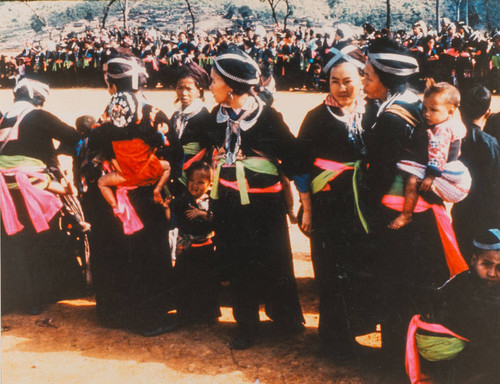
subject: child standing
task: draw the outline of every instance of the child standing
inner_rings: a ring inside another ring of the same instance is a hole
[[[433,79],[429,79],[424,93],[423,106],[423,117],[426,125],[429,138],[428,151],[428,160],[427,167],[409,160],[398,163],[398,168],[410,174],[406,180],[404,195],[405,199],[403,209],[400,215],[389,224],[389,228],[396,230],[406,225],[410,222],[419,197],[419,192],[427,192],[431,190],[445,201],[457,202],[466,197],[471,183],[470,176],[464,165],[457,160],[460,154],[461,139],[466,136],[466,129],[460,118],[457,110],[460,104],[460,94],[457,88],[445,82],[435,83]]]
[[[186,170],[187,182],[187,191],[182,195],[173,199],[170,204],[171,216],[171,228],[178,228],[175,271],[177,292],[177,311],[180,322],[184,324],[202,323],[209,324],[215,323],[220,315],[218,300],[218,279],[215,271],[214,246],[211,239],[213,235],[212,213],[207,192],[211,183],[212,168],[206,162],[196,161]]]

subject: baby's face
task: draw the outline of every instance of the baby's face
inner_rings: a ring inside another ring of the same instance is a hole
[[[479,277],[484,281],[485,281],[488,287],[494,287],[500,284],[500,250],[490,250],[481,253],[480,255],[475,255],[472,257],[471,264],[474,269]]]
[[[187,188],[190,195],[197,199],[207,192],[210,185],[210,175],[206,172],[202,170],[195,170],[192,174],[187,181]]]
[[[455,110],[455,108],[447,102],[441,95],[437,94],[432,94],[423,100],[423,116],[425,121],[428,126],[434,126],[438,124],[442,123],[452,117]]]

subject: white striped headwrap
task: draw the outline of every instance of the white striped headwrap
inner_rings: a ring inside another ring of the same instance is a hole
[[[409,76],[419,71],[418,63],[416,59],[410,56],[402,54],[390,53],[369,53],[368,58],[369,62],[375,67],[384,72],[399,76]],[[412,65],[412,67],[406,68],[397,68],[386,65],[380,62],[379,60],[384,60],[408,64]]]
[[[360,61],[347,54],[359,48],[353,45],[349,45],[339,50],[333,47],[328,50],[334,54],[334,55],[323,68],[323,73],[327,73],[333,65],[341,59],[343,59],[353,64],[358,68],[363,69],[365,65]]]
[[[139,65],[137,61],[133,58],[128,59],[126,58],[117,57],[111,59],[104,64],[104,69],[109,77],[115,79],[120,79],[130,77],[132,77],[132,87],[135,91],[139,89],[139,75],[143,74],[147,79],[148,75],[145,69]],[[121,73],[115,74],[108,72],[109,64],[121,64],[129,66],[130,68],[129,70]]]
[[[43,98],[43,101],[47,99],[49,95],[49,87],[48,85],[38,81],[26,78],[21,79],[12,90],[15,95],[20,89],[25,88],[28,92],[30,99],[34,99],[35,96],[39,96]]]
[[[218,71],[224,76],[232,80],[237,82],[251,85],[255,85],[259,83],[260,69],[256,62],[249,56],[241,51],[241,54],[230,53],[226,53],[216,57],[214,60],[214,63]],[[250,79],[245,79],[241,77],[228,73],[222,66],[220,62],[224,60],[236,60],[241,62],[247,64],[251,65],[255,70],[255,76]]]

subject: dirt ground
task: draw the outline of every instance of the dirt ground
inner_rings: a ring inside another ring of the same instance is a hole
[[[317,333],[318,317],[318,300],[309,253],[308,241],[296,227],[290,227],[294,258],[295,271],[299,287],[300,297],[306,320],[306,331],[300,335],[286,338],[275,335],[266,320],[265,313],[260,313],[263,322],[262,342],[247,351],[232,351],[227,347],[235,327],[230,308],[222,307],[223,314],[218,325],[183,328],[175,332],[148,339],[124,331],[102,328],[97,321],[94,298],[90,297],[84,299],[62,301],[49,307],[43,314],[36,316],[12,314],[2,316],[1,357],[1,383],[6,384],[84,384],[187,383],[191,384],[216,383],[234,384],[245,383],[337,383],[348,384],[401,383],[405,380],[379,368],[380,334],[376,332],[357,339],[359,343],[369,347],[359,355],[357,361],[339,362],[320,356]],[[53,90],[45,108],[70,124],[74,124],[75,118],[83,114],[100,115],[109,97],[106,91],[101,89],[70,89],[66,90]],[[292,131],[296,133],[306,112],[321,102],[325,95],[306,93],[281,93],[276,96],[275,107],[282,112]],[[145,91],[149,101],[171,115],[175,96],[172,91]],[[0,110],[6,111],[12,103],[12,91],[0,90]],[[500,111],[500,97],[494,100],[494,111]],[[209,95],[206,100],[209,108],[215,104]]]

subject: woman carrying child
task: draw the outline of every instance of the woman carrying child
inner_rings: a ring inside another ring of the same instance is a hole
[[[117,137],[113,137],[111,141],[113,156],[110,160],[111,164],[114,169],[101,176],[98,181],[98,186],[104,198],[113,209],[114,214],[121,218],[128,215],[124,206],[119,206],[112,187],[135,187],[156,184],[153,193],[155,203],[163,204],[161,192],[170,176],[170,164],[165,160],[159,160],[155,153],[157,149],[169,144],[168,140],[161,131],[169,132],[168,127],[169,121],[164,114],[147,105],[143,95],[136,88],[137,84],[132,84],[132,89],[128,89],[129,81],[121,72],[115,73],[114,68],[123,65],[131,65],[131,71],[142,71],[138,63],[131,59],[117,57],[109,60],[104,66],[106,82],[108,86],[108,91],[112,97],[104,116],[104,120],[100,127],[100,131],[112,130],[106,126],[111,125],[114,130],[124,130]]]
[[[353,354],[354,336],[352,324],[354,320],[352,314],[363,307],[358,300],[354,309],[353,293],[361,284],[359,277],[364,266],[368,239],[367,233],[368,229],[358,198],[360,174],[363,170],[362,161],[367,152],[361,136],[366,117],[366,103],[361,92],[362,86],[362,71],[366,59],[361,51],[352,45],[347,45],[342,48],[331,48],[323,70],[329,76],[330,92],[323,103],[312,110],[306,116],[299,131],[298,138],[304,146],[303,150],[308,172],[303,178],[305,192],[300,192],[303,209],[301,228],[310,234],[312,259],[316,278],[320,287],[320,310],[319,331],[323,350],[340,359]]]
[[[374,125],[365,131],[364,137],[367,148],[368,171],[365,179],[369,190],[364,199],[372,208],[372,218],[370,225],[376,239],[376,273],[378,280],[374,289],[378,291],[381,312],[383,348],[389,355],[389,360],[397,364],[404,347],[405,331],[412,314],[417,312],[421,301],[425,298],[428,289],[439,286],[451,276],[468,268],[460,253],[453,234],[450,221],[440,198],[428,192],[421,198],[412,222],[396,231],[387,227],[402,211],[404,200],[403,196],[404,186],[403,179],[397,167],[399,161],[409,159],[423,164],[427,162],[427,131],[418,128],[422,125],[421,103],[416,95],[406,88],[411,75],[418,72],[417,60],[407,54],[406,50],[394,41],[384,37],[371,43],[365,68],[364,90],[368,98],[377,99],[382,102]]]
[[[172,169],[172,175],[182,160],[182,150],[175,134],[169,128],[169,120],[163,112],[147,103],[139,91],[146,78],[145,73],[133,56],[118,56],[110,59],[105,66],[105,78],[110,92],[115,96],[107,109],[109,114],[98,126],[92,129],[88,142],[89,152],[95,155],[93,162],[101,162],[103,170],[110,170],[110,162],[119,167],[112,176],[89,186],[87,214],[93,225],[92,238],[92,265],[98,317],[105,325],[132,330],[145,336],[153,336],[175,329],[175,323],[166,318],[166,312],[173,307],[167,300],[169,286],[172,282],[170,254],[168,244],[166,214],[159,195],[158,180],[166,175],[159,159],[167,160]],[[114,197],[111,185],[116,185],[120,221],[115,219],[104,201],[100,198],[95,184],[100,184],[100,189]],[[159,137],[163,138],[160,147],[153,149],[152,145],[157,143]]]
[[[460,94],[457,88],[447,83],[436,83],[430,79],[424,92],[423,107],[423,116],[429,136],[428,155],[427,167],[414,161],[404,160],[398,163],[398,168],[408,173],[405,185],[405,200],[401,214],[389,224],[389,228],[397,230],[406,225],[410,222],[419,198],[419,192],[427,192],[432,191],[445,201],[456,203],[464,199],[469,191],[471,182],[470,174],[463,164],[458,159],[460,154],[461,140],[466,136],[466,128],[460,118],[458,109],[460,102]]]
[[[211,74],[212,80],[210,88],[218,105],[213,109],[211,136],[218,151],[217,164],[211,195],[214,200],[214,218],[217,254],[227,266],[233,301],[233,313],[239,329],[229,347],[236,349],[245,349],[253,345],[258,332],[259,318],[259,304],[263,301],[266,306],[266,312],[279,331],[287,333],[299,332],[304,329],[302,312],[298,299],[286,218],[287,212],[279,168],[292,177],[296,167],[297,143],[280,114],[264,104],[260,98],[253,95],[252,88],[259,83],[259,68],[253,59],[236,48],[231,48],[215,59]]]

